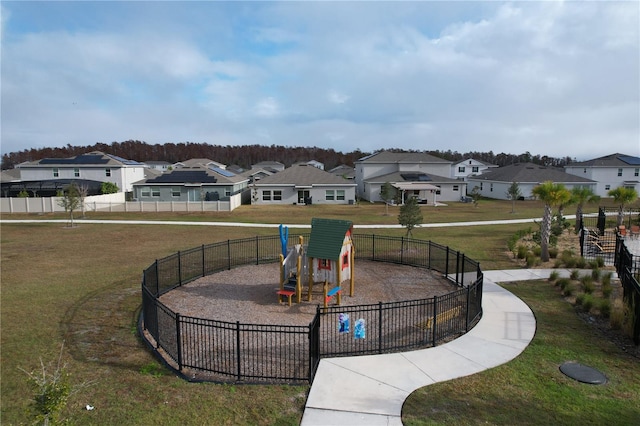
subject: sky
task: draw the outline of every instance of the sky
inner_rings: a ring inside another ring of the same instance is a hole
[[[140,140],[151,144],[190,142],[223,145],[252,145],[315,146],[343,152],[392,149],[471,151],[570,157],[581,161],[618,152],[640,157],[640,1],[520,1],[306,2],[137,1],[1,2],[1,134],[1,153],[34,148]]]

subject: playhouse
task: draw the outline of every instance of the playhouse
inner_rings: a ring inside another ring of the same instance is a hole
[[[352,222],[344,220],[313,218],[311,225],[311,232],[308,245],[304,246],[302,236],[299,243],[288,250],[286,257],[281,254],[280,288],[277,292],[279,300],[283,296],[288,297],[290,306],[292,296],[296,296],[297,303],[301,301],[302,285],[306,277],[307,285],[307,301],[311,301],[314,283],[319,283],[323,284],[324,306],[335,296],[338,304],[341,303],[342,284],[349,281],[349,294],[352,298],[354,294],[354,247],[352,237]]]

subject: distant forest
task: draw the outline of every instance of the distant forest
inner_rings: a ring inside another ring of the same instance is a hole
[[[358,150],[344,153],[329,149],[314,147],[288,147],[276,145],[267,146],[261,145],[224,146],[190,142],[157,144],[150,144],[135,139],[122,142],[98,143],[92,145],[31,149],[3,154],[1,162],[2,170],[11,169],[16,165],[26,161],[33,161],[45,158],[67,158],[94,151],[98,151],[141,162],[152,161],[163,161],[174,163],[194,158],[206,158],[227,165],[235,165],[248,169],[254,164],[264,161],[277,161],[289,166],[294,163],[313,160],[323,162],[327,171],[341,164],[353,166],[355,161],[372,153]],[[426,150],[425,151],[389,149],[394,152],[424,152],[454,162],[470,158],[501,166],[522,162],[530,162],[546,166],[563,167],[573,162],[570,157],[558,158],[536,155],[532,155],[528,152],[519,155],[477,151],[462,153],[455,151]]]

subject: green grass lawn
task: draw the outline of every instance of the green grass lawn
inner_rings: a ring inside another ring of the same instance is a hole
[[[136,334],[136,323],[141,301],[140,282],[142,270],[156,259],[188,248],[223,240],[278,233],[277,229],[187,226],[86,224],[70,229],[60,224],[6,224],[1,225],[1,283],[0,400],[2,424],[13,425],[29,423],[27,408],[32,395],[24,371],[38,369],[41,358],[45,363],[55,360],[64,342],[64,358],[73,384],[92,383],[71,397],[64,415],[74,424],[246,424],[296,424],[300,422],[308,386],[236,386],[205,383],[188,383],[165,371],[149,353]],[[397,223],[397,207],[390,207],[388,217],[382,204],[330,207],[323,206],[292,206],[272,208],[245,206],[229,214],[144,214],[88,214],[89,219],[140,219],[308,223],[312,217],[348,218],[356,223]],[[480,263],[483,269],[514,268],[506,253],[506,240],[517,231],[531,225],[511,224],[467,227],[421,228],[414,231],[414,238],[427,239],[459,250]],[[456,203],[446,207],[423,206],[425,222],[480,220],[538,217],[543,208],[535,202],[516,203],[516,214],[511,213],[511,203],[483,201],[477,209],[468,204]],[[369,230],[369,234],[404,235],[403,229]],[[25,216],[31,218],[64,217],[60,215]],[[4,215],[2,219],[18,219],[18,215]],[[96,407],[93,411],[83,410],[86,404]]]
[[[577,316],[572,306],[564,301],[557,288],[547,281],[531,281],[504,285],[507,289],[523,299],[532,309],[536,317],[537,327],[534,339],[521,355],[509,363],[475,375],[425,387],[414,392],[405,402],[402,415],[403,423],[408,426],[421,425],[471,425],[490,424],[515,425],[640,425],[640,367],[638,359],[626,354]],[[558,368],[565,361],[574,361],[595,368],[607,375],[608,383],[604,385],[583,384],[567,377]]]

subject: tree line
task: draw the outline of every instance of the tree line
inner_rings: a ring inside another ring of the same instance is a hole
[[[32,148],[3,154],[1,161],[2,170],[10,169],[23,162],[34,161],[44,158],[68,158],[94,151],[98,151],[141,162],[152,161],[165,161],[173,163],[194,158],[207,158],[228,165],[235,165],[248,169],[251,165],[264,161],[277,161],[289,166],[298,162],[314,160],[322,162],[327,171],[341,164],[352,166],[359,159],[372,153],[357,149],[345,153],[325,148],[315,147],[290,147],[279,145],[245,145],[237,146],[187,142],[176,143],[152,144],[137,140],[128,140],[123,142],[101,143],[84,146],[73,146],[69,144],[63,147]],[[422,151],[446,160],[456,162],[467,158],[471,158],[500,166],[521,162],[528,162],[548,166],[562,167],[572,162],[571,157],[559,158],[536,155],[532,155],[528,152],[518,155],[502,153],[496,155],[492,151],[460,153],[456,151],[426,150]],[[414,150],[389,149],[394,152],[421,152]]]

